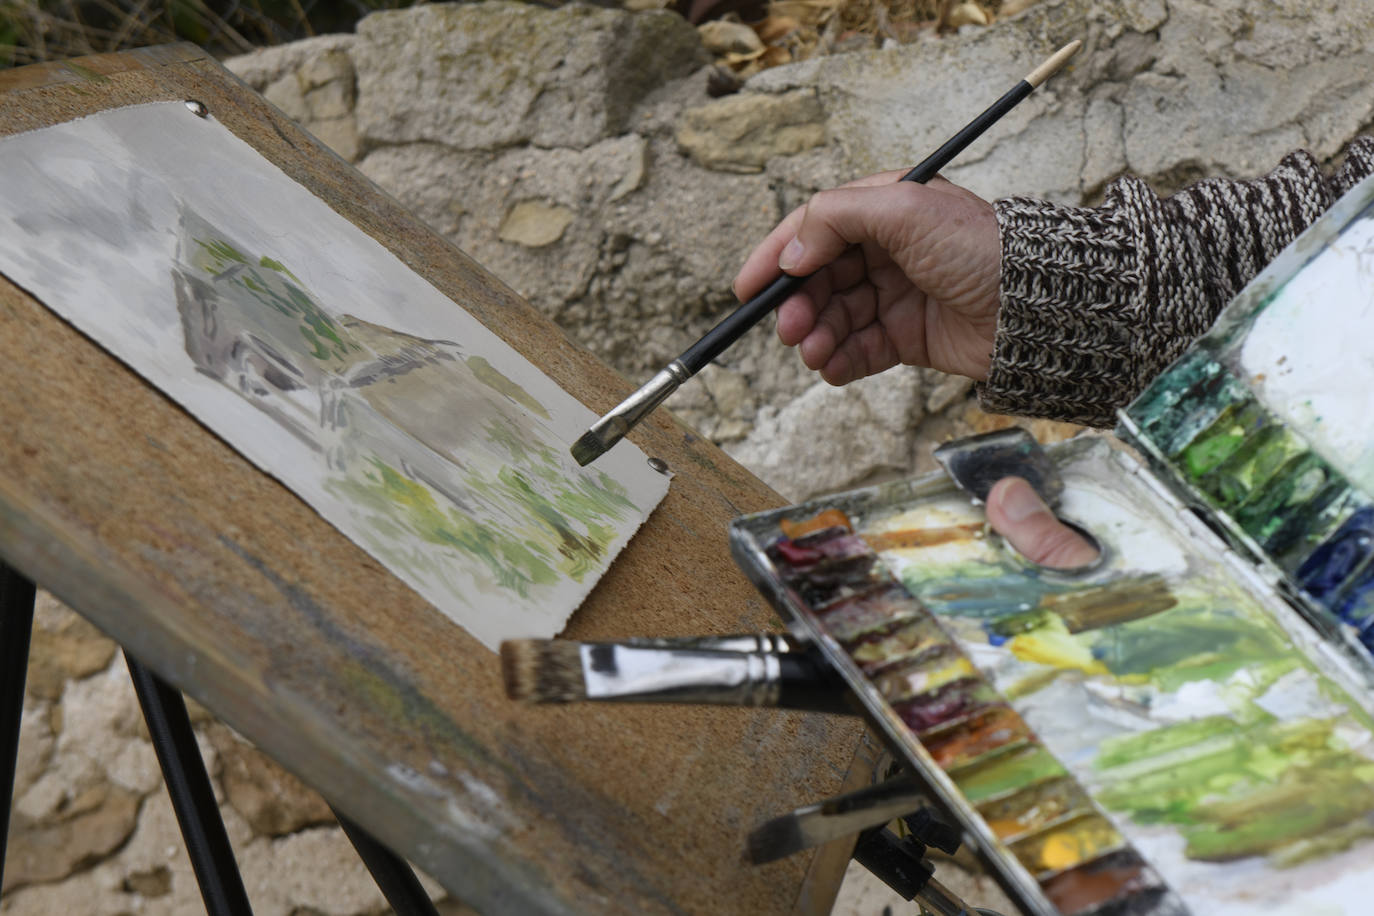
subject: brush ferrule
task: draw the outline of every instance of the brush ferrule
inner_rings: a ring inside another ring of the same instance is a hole
[[[783,633],[761,632],[741,634],[685,637],[637,637],[620,641],[621,645],[637,648],[704,650],[739,652],[784,653],[799,651],[801,647],[795,638]]]
[[[598,440],[603,453],[608,450],[618,442],[646,416],[654,410],[692,375],[680,361],[675,360],[594,424],[588,432]]]
[[[587,699],[603,701],[646,701],[754,706],[776,706],[781,695],[782,671],[778,655],[772,653],[738,652],[698,649],[671,649],[610,644],[584,644],[581,649]]]

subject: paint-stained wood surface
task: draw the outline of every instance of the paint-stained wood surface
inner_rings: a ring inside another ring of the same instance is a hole
[[[852,719],[732,709],[513,705],[501,693],[498,659],[184,411],[13,284],[0,279],[0,555],[67,602],[465,900],[486,913],[770,913],[827,911],[848,854],[843,846],[754,869],[742,861],[745,835],[758,822],[870,776],[854,756],[861,729]],[[616,404],[634,386],[563,337],[556,327],[192,46],[182,45],[0,72],[0,136],[120,106],[169,99],[200,99],[225,125],[482,321],[598,414]],[[631,437],[677,472],[667,497],[573,618],[566,635],[576,638],[712,633],[776,627],[776,619],[729,559],[725,524],[736,515],[778,505],[778,497],[726,456],[660,411]]]

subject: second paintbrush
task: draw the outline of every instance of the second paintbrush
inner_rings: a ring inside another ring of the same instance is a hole
[[[766,288],[723,320],[649,381],[593,425],[571,448],[572,455],[579,464],[585,466],[606,452],[655,409],[682,384],[697,373],[800,288],[809,277],[782,273]],[[973,141],[1053,74],[1080,48],[1082,42],[1075,40],[1061,49],[1032,71],[986,110],[899,180],[926,183]]]

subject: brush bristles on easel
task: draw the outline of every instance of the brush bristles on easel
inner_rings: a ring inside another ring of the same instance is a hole
[[[852,714],[848,688],[816,652],[797,647],[789,638],[771,634],[595,643],[531,639],[504,641],[500,650],[506,694],[513,699],[532,703],[603,702],[642,702],[772,707]]]

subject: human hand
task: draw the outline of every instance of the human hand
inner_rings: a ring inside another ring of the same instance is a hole
[[[1097,559],[1099,549],[1073,529],[1062,523],[1029,483],[1021,477],[1005,477],[993,485],[986,498],[986,514],[990,525],[1028,561],[1053,568],[1064,569],[1084,566]]]
[[[745,302],[772,281],[780,268],[792,275],[816,274],[778,308],[777,333],[784,345],[798,346],[804,363],[832,385],[842,385],[900,364],[930,367],[984,380],[990,364],[999,303],[1000,239],[993,207],[974,194],[938,177],[926,184],[898,181],[903,173],[896,171],[871,176],[819,194],[786,217],[751,254],[734,281],[734,293]]]

